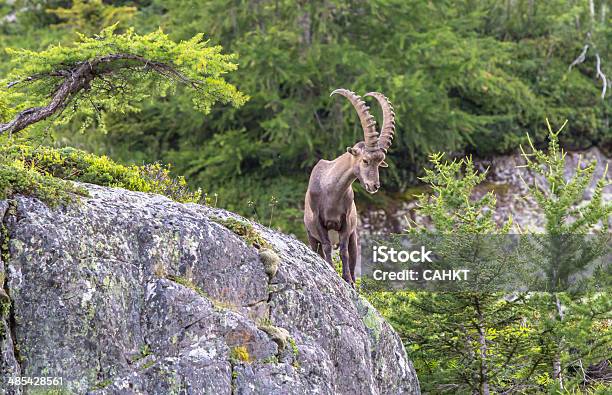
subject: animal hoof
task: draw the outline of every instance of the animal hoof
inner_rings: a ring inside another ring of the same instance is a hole
[[[347,278],[343,277],[344,281],[351,286],[354,290],[355,288],[355,284],[353,280],[351,280],[353,279],[349,277]]]

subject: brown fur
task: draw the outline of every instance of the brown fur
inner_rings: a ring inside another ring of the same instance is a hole
[[[332,161],[320,160],[312,171],[305,200],[304,220],[311,247],[333,266],[332,259],[332,243],[330,239],[329,231],[333,230],[338,232],[339,241],[338,245],[342,262],[342,276],[349,284],[353,284],[355,280],[355,270],[360,256],[359,241],[357,230],[357,215],[352,184],[357,179],[368,192],[375,193],[379,187],[379,166],[385,166],[384,161],[385,154],[381,151],[370,152],[364,151],[364,142],[359,142],[353,147],[349,147],[346,153]]]
[[[339,94],[347,98],[353,105],[360,119],[364,134],[364,141],[359,142],[352,147],[347,147],[347,152],[332,161],[320,160],[312,170],[305,199],[304,220],[311,248],[317,252],[335,269],[332,260],[332,241],[329,237],[338,234],[338,246],[342,263],[342,278],[354,287],[355,277],[355,269],[360,259],[360,249],[357,231],[357,215],[352,184],[357,179],[369,193],[376,193],[380,187],[379,174],[379,167],[386,167],[385,154],[391,143],[395,128],[393,107],[385,96],[377,92],[371,92],[365,95],[374,97],[383,109],[383,123],[380,137],[376,131],[376,124],[365,102],[353,92],[343,89],[336,89],[332,94]]]

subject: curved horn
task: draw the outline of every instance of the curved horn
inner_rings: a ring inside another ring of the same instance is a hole
[[[363,96],[365,97],[370,96],[375,98],[379,103],[382,109],[383,119],[380,136],[378,142],[378,146],[386,152],[390,146],[395,132],[395,114],[391,103],[387,97],[378,92],[370,92]]]
[[[336,89],[329,95],[331,96],[337,93],[347,98],[352,103],[358,114],[364,134],[364,138],[366,150],[370,151],[374,151],[378,149],[378,134],[376,128],[376,123],[373,116],[369,112],[369,108],[360,96],[351,91],[344,89]]]

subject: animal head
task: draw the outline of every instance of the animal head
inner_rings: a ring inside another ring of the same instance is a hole
[[[377,192],[380,187],[379,172],[379,167],[388,167],[387,163],[384,161],[387,151],[391,144],[395,130],[394,112],[391,104],[387,97],[380,93],[376,92],[367,93],[365,96],[375,97],[382,109],[383,119],[380,135],[378,134],[374,118],[369,112],[369,108],[362,99],[361,97],[352,92],[345,89],[336,89],[329,95],[339,94],[345,97],[351,102],[359,117],[364,134],[364,140],[357,143],[352,147],[347,147],[347,152],[351,154],[354,174],[366,191],[372,194]]]

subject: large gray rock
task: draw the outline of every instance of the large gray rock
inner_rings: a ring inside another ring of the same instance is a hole
[[[52,209],[35,199],[19,196],[10,201],[0,201],[0,214],[4,231],[1,268],[6,277],[4,288],[12,300],[12,308],[0,320],[0,376],[0,393],[22,393],[23,387],[8,386],[9,376],[62,376],[63,387],[70,393],[115,394],[403,394],[420,393],[417,377],[397,334],[364,299],[346,285],[328,265],[298,240],[255,224],[256,229],[273,247],[280,258],[277,274],[269,279],[257,249],[213,219],[238,216],[221,210],[193,204],[179,204],[160,196],[86,185],[92,195],[77,204]]]

